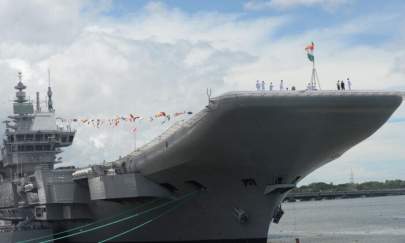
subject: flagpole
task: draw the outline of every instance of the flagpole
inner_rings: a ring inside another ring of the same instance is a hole
[[[313,68],[313,78],[315,86],[318,86],[319,90],[321,90],[321,86],[317,72],[315,65],[315,59],[314,57]]]
[[[137,132],[137,128],[135,128],[137,127],[133,128],[129,131],[131,131],[132,134],[133,132],[133,136],[134,142],[133,140],[134,144],[133,142],[134,150],[136,150],[137,146],[136,147]]]
[[[316,88],[316,78],[317,80],[316,73],[315,63],[314,48],[314,44],[312,41],[311,44],[304,49],[308,52],[307,53],[308,58],[312,63],[313,65],[312,70],[310,82],[310,90],[315,90]]]
[[[314,56],[313,65],[313,71],[315,68],[315,58]]]
[[[313,61],[312,77],[311,78],[312,88],[314,91],[316,87],[315,74],[315,55]]]
[[[137,146],[136,145],[136,141],[137,135],[136,137],[137,131],[135,131],[134,134],[134,150],[136,150]]]

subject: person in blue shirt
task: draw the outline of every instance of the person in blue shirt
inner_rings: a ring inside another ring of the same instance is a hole
[[[341,90],[345,90],[345,84],[343,80],[341,82]]]

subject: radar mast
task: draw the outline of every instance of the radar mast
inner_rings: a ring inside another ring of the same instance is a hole
[[[47,93],[48,99],[48,110],[49,112],[53,112],[55,111],[53,106],[52,95],[53,93],[51,87],[51,80],[50,71],[48,68],[48,89]]]
[[[18,77],[19,81],[15,87],[13,87],[17,90],[16,94],[16,98],[15,102],[20,103],[24,103],[28,100],[26,100],[26,95],[24,91],[26,88],[26,87],[22,82],[22,73],[20,70],[18,73]]]

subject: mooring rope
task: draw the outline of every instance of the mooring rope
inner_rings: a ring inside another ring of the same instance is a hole
[[[184,201],[176,205],[160,214],[143,223],[139,225],[137,225],[127,230],[117,234],[105,239],[98,242],[98,243],[102,243],[110,241],[125,235],[131,232],[141,228],[146,225],[153,222],[162,217],[168,214],[176,209],[184,203],[185,201],[190,199],[189,197],[188,199],[184,199]]]
[[[15,243],[26,243],[31,242],[56,236],[66,233],[72,232],[73,231],[82,229],[105,221],[120,217],[134,211],[140,210],[138,209],[151,205],[162,199],[156,199],[151,201],[133,208],[124,211],[119,213],[120,214],[110,216],[105,218],[103,218],[87,224],[79,226],[69,229],[53,234],[51,234],[31,239],[28,240],[18,241]]]
[[[43,241],[40,241],[40,243],[45,243],[72,237],[78,235],[104,228],[133,218],[140,216],[145,214],[176,202],[184,199],[196,193],[197,192],[191,192],[177,199],[167,202],[163,204],[141,212],[116,220],[111,222],[94,227],[84,230],[56,238],[51,239]]]

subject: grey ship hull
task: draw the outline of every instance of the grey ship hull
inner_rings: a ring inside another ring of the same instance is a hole
[[[0,231],[0,241],[1,243],[16,242],[27,240],[35,238],[39,238],[44,236],[48,236],[53,233],[52,230],[48,229],[26,229],[28,230],[8,231]]]
[[[175,126],[149,144],[113,164],[126,168],[126,173],[140,173],[155,182],[169,184],[177,189],[176,194],[180,196],[193,191],[195,187],[186,181],[196,181],[206,189],[191,197],[188,201],[169,213],[115,240],[133,242],[210,241],[254,241],[265,242],[274,211],[289,190],[268,190],[273,185],[293,185],[310,173],[324,164],[340,156],[349,149],[371,135],[382,126],[401,103],[403,97],[398,93],[376,92],[310,92],[241,92],[229,93],[213,99],[209,106],[183,125]],[[94,218],[101,219],[138,206],[154,199],[122,199],[92,201],[89,207]],[[92,242],[104,239],[140,224],[165,210],[165,208],[151,212],[147,216],[112,225],[110,227],[70,238],[71,242]],[[235,208],[242,209],[248,216],[247,223],[241,223],[235,215]],[[246,179],[255,182],[246,184]]]

